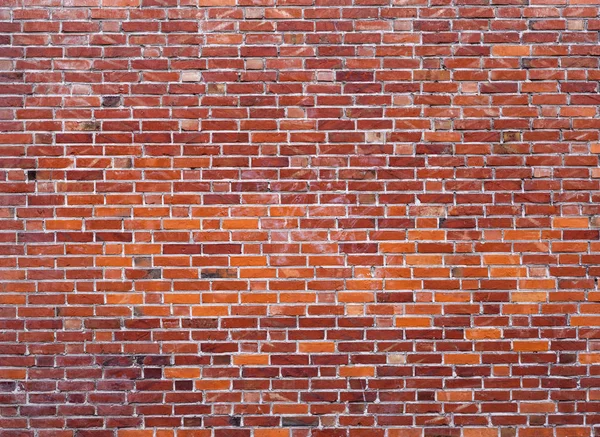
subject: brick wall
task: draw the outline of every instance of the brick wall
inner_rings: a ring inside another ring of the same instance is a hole
[[[600,421],[600,265],[599,117],[600,2],[584,0],[2,0],[0,12],[0,436],[9,437],[588,437]]]

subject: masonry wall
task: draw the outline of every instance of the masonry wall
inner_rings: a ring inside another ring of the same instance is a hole
[[[2,0],[0,14],[0,436],[13,437],[589,437],[600,423],[600,242],[599,141],[600,3],[588,0],[128,0]]]

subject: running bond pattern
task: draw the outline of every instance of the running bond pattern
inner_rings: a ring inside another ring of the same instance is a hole
[[[4,0],[0,1],[0,434],[4,437],[589,437],[600,429],[600,274],[599,63],[600,1],[580,0]]]

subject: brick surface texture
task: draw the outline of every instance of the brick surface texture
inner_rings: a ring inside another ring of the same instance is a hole
[[[599,160],[600,2],[592,0],[0,0],[0,437],[591,437],[600,430],[600,179]]]

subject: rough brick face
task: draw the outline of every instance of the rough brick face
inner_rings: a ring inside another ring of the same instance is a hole
[[[600,265],[599,116],[600,2],[586,0],[2,0],[0,7],[0,430],[1,437],[590,437],[600,425]]]

